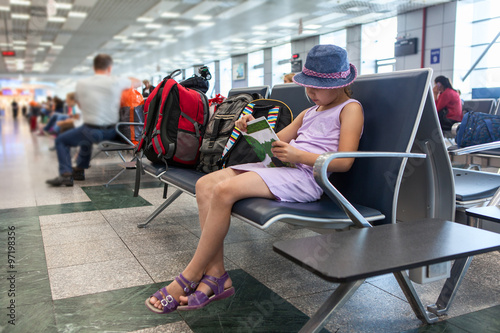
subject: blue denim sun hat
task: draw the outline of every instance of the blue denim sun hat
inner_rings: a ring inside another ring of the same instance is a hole
[[[301,73],[296,74],[293,78],[294,82],[302,86],[320,89],[331,89],[344,87],[349,85],[354,81],[357,76],[357,70],[355,66],[349,63],[347,56],[347,52],[342,48],[334,45],[316,45],[308,53],[305,64]]]

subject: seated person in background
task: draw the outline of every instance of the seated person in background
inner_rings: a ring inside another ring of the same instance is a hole
[[[75,127],[73,121],[75,119],[80,119],[80,113],[76,106],[75,93],[68,93],[66,99],[66,104],[61,107],[63,111],[61,112],[56,112],[52,115],[47,123],[40,131],[39,135],[47,134],[57,136],[61,132],[61,128],[65,130]],[[57,100],[55,104],[59,103]],[[54,99],[58,99],[56,96]]]
[[[133,78],[123,78],[111,76],[112,64],[112,58],[105,54],[99,54],[94,59],[94,76],[80,80],[76,85],[76,100],[81,111],[83,125],[65,132],[58,136],[55,143],[59,165],[59,176],[53,179],[47,180],[46,183],[53,186],[73,186],[73,180],[85,180],[84,171],[89,167],[93,144],[106,140],[113,140],[116,135],[115,126],[119,119],[119,108],[122,91],[132,86],[136,88],[141,86],[140,80]],[[80,146],[75,169],[72,166],[70,147]]]
[[[161,289],[145,301],[147,308],[156,313],[169,313],[175,310],[193,310],[202,308],[214,301],[229,297],[235,293],[231,280],[224,266],[224,239],[229,229],[232,206],[238,200],[251,197],[257,197],[290,202],[308,202],[318,200],[322,194],[322,190],[313,177],[313,165],[320,154],[330,151],[357,151],[364,121],[362,106],[358,101],[351,99],[348,87],[355,79],[357,74],[355,66],[349,63],[346,52],[343,48],[332,45],[317,45],[311,49],[306,60],[303,72],[293,77],[296,83],[306,87],[306,93],[316,105],[304,111],[289,125],[278,133],[279,140],[272,143],[274,156],[285,162],[295,163],[297,167],[285,167],[267,168],[260,162],[232,166],[203,176],[196,184],[196,195],[202,232],[195,254],[183,272],[169,285]],[[345,158],[332,161],[328,167],[328,171],[344,172],[350,169],[355,158]],[[254,118],[250,115],[245,115],[236,122],[236,126],[244,132],[247,127],[247,122]]]
[[[65,119],[57,121],[52,129],[56,136],[68,130],[82,125],[81,113],[77,106],[76,101],[75,93],[73,91],[72,93],[68,93],[66,98],[65,113],[68,117]]]
[[[64,101],[57,96],[55,96],[53,100],[53,105],[54,105],[53,109],[54,113],[63,114],[64,112]]]
[[[46,101],[41,103],[41,107],[40,111],[41,115],[47,117],[51,115],[53,111],[54,107],[54,105],[53,100],[51,96],[47,96],[47,100]]]
[[[143,95],[144,98],[147,98],[152,91],[154,90],[154,86],[151,85],[149,80],[143,80],[142,82],[144,86],[142,95]]]
[[[442,130],[450,130],[453,124],[461,121],[463,116],[462,111],[462,104],[459,93],[453,88],[449,79],[444,76],[439,76],[434,79],[435,85],[433,88],[433,92],[439,119]]]
[[[284,83],[293,83],[293,78],[295,74],[296,73],[289,73],[285,75],[284,74],[283,80],[284,78]]]

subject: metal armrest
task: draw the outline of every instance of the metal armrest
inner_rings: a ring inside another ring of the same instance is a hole
[[[120,122],[116,124],[115,129],[118,135],[126,142],[132,146],[135,146],[135,144],[122,133],[119,129],[120,126],[132,125],[143,126],[144,124],[145,123],[137,122]]]
[[[456,148],[448,149],[448,153],[452,155],[464,155],[472,153],[480,152],[492,149],[500,148],[500,141],[493,141],[495,142],[491,142],[462,148]]]
[[[458,122],[453,124],[451,129],[451,133],[453,137],[456,137],[458,130],[458,129],[461,124],[461,122]]]
[[[316,161],[313,168],[315,180],[323,189],[328,196],[333,200],[339,202],[345,212],[357,227],[373,227],[354,207],[331,183],[329,180],[327,171],[329,163],[334,159],[339,158],[381,157],[398,158],[426,158],[426,154],[414,153],[375,152],[328,152],[319,156]]]

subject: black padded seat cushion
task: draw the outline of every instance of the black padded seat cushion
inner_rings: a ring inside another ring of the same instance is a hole
[[[206,174],[192,169],[188,169],[176,167],[170,167],[169,165],[168,171],[161,176],[161,179],[172,185],[190,193],[195,194],[196,192],[195,187],[197,180]]]
[[[161,173],[165,172],[166,168],[166,166],[161,164],[143,163],[143,168],[149,173],[154,175],[158,177]]]
[[[198,179],[206,174],[199,172],[194,169],[189,169],[180,167],[170,166],[168,168],[168,172],[165,172],[166,166],[162,164],[147,163],[143,165],[144,169],[149,173],[154,175],[158,177],[160,175],[162,180],[172,185],[190,193],[195,194],[195,185]]]
[[[258,224],[263,225],[272,218],[284,214],[302,217],[325,219],[347,219],[347,216],[343,210],[329,199],[327,196],[323,196],[319,201],[306,203],[282,202],[260,198],[250,198],[238,201],[233,207],[233,213],[250,220]],[[195,194],[195,185],[198,179],[206,175],[193,169],[187,169],[179,167],[169,167],[168,171],[162,174],[160,178],[167,183],[179,188],[190,193]],[[354,206],[365,218],[369,219],[373,217],[384,217],[380,211],[370,208],[355,204]],[[147,172],[157,176],[166,170],[165,165],[148,163],[144,164],[144,168]]]
[[[315,202],[304,203],[288,202],[279,202],[275,200],[260,198],[250,198],[241,200],[235,203],[233,207],[232,212],[240,216],[248,219],[262,226],[268,221],[276,216],[286,214],[301,217],[324,219],[348,219],[347,215],[339,206],[334,203],[325,195],[321,199]],[[366,218],[384,216],[377,210],[359,205],[354,204],[354,207]]]
[[[498,174],[455,168],[453,170],[455,181],[455,186],[456,200],[462,202],[479,200],[492,197],[500,185],[500,175]]]

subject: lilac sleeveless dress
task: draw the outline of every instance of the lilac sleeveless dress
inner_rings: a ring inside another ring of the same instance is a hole
[[[277,200],[289,202],[309,202],[318,200],[323,192],[321,188],[313,178],[313,167],[302,164],[297,164],[297,168],[280,167],[276,168],[265,168],[261,162],[231,166],[230,168],[243,171],[252,171],[258,173]],[[316,111],[318,106],[314,106],[307,110],[304,116],[302,126],[298,129],[297,138],[290,142],[291,145],[301,150],[319,154],[332,151],[337,151],[338,147],[340,132],[340,114],[345,105],[352,102],[360,103],[356,100],[350,99],[345,102],[332,108],[320,112]]]

